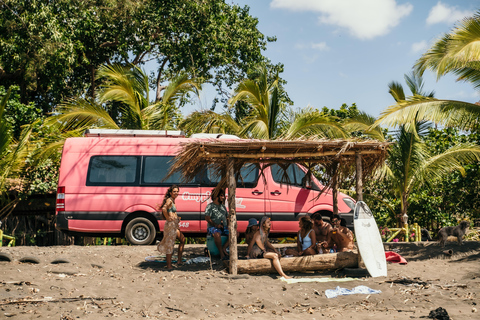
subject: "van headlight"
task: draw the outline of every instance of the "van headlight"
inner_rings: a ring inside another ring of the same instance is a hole
[[[347,206],[353,211],[355,208],[355,202],[350,198],[344,198],[342,199]]]

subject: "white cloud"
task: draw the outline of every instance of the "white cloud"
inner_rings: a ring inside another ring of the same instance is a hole
[[[322,42],[318,43],[313,43],[311,44],[311,48],[314,49],[321,51],[326,51],[330,49],[326,43],[327,42]]]
[[[433,25],[431,24],[441,23],[452,24],[468,16],[473,16],[473,11],[464,10],[462,11],[457,9],[457,6],[449,6],[439,1],[430,11],[429,15],[426,21],[427,25]]]
[[[297,43],[295,46],[295,48],[301,50],[308,49],[312,49],[320,51],[326,51],[330,50],[330,46],[329,48],[326,42],[320,42],[318,43],[309,43],[311,44]]]
[[[414,53],[425,52],[429,47],[427,41],[423,40],[424,41],[417,42],[412,44],[411,49],[412,52]]]
[[[409,3],[398,5],[395,0],[297,0],[293,1],[289,0],[273,0],[269,5],[273,8],[285,9],[293,11],[312,11],[320,13],[319,22],[346,28],[355,37],[361,39],[372,39],[389,33],[391,29],[398,25],[401,19],[407,16],[411,13],[413,6]]]

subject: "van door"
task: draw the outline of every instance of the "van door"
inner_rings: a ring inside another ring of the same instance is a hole
[[[249,218],[255,218],[259,220],[266,214],[266,198],[264,181],[262,177],[260,177],[258,165],[252,164],[245,164],[237,175],[236,200],[237,228],[240,233],[245,232]],[[201,203],[202,213],[202,228],[206,233],[207,224],[204,213],[207,204],[211,202],[210,195],[212,191],[221,179],[221,177],[215,176],[210,168],[207,168],[206,173],[205,180],[202,186],[202,195],[208,196],[208,200]],[[228,209],[228,200],[226,200],[226,205]],[[228,190],[226,190],[227,198],[228,198]]]
[[[285,171],[278,164],[273,164],[268,169],[266,174],[268,183],[267,186],[268,211],[272,218],[272,222],[271,233],[298,233],[298,221],[299,217],[308,213],[308,209],[313,205],[313,190],[308,189],[304,186],[305,182],[305,171],[300,168],[297,164],[289,164]]]

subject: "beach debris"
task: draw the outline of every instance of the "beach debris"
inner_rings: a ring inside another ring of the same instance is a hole
[[[193,258],[186,261],[185,264],[201,263],[205,263],[210,261],[211,260],[207,257],[201,256],[199,257]]]
[[[446,255],[447,255],[451,256],[453,254],[453,250],[452,249],[448,249],[450,250],[446,250],[442,252]]]
[[[9,254],[0,252],[0,261],[4,261],[11,262],[13,260],[11,256]]]
[[[40,262],[41,261],[37,258],[32,256],[25,256],[27,257],[23,257],[18,260],[19,262],[26,263],[39,264]]]
[[[70,298],[63,298],[55,299],[52,297],[45,297],[41,299],[32,299],[29,297],[22,298],[16,299],[8,299],[0,300],[0,305],[20,304],[33,303],[54,302],[52,303],[61,302],[67,302],[82,301],[86,300],[90,301],[101,300],[113,300],[117,298],[113,297],[86,297],[82,295],[82,296]]]
[[[53,264],[57,264],[70,263],[70,261],[66,259],[62,258],[59,258],[54,260],[50,263]]]
[[[427,282],[419,280],[421,279],[417,277],[410,279],[406,277],[403,277],[401,278],[389,281],[385,281],[385,282],[394,284],[392,283],[407,285],[414,285],[427,286],[428,284]]]
[[[362,294],[377,294],[381,293],[381,291],[372,289],[366,286],[358,286],[350,290],[348,289],[337,286],[335,289],[329,289],[325,290],[325,294],[327,298],[334,298],[341,295]]]
[[[447,312],[444,308],[440,307],[439,307],[436,309],[429,312],[428,318],[439,320],[450,320],[450,318]]]

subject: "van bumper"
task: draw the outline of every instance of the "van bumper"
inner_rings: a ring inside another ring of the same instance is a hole
[[[55,228],[60,231],[67,231],[68,229],[68,221],[64,212],[56,212],[56,217]]]

